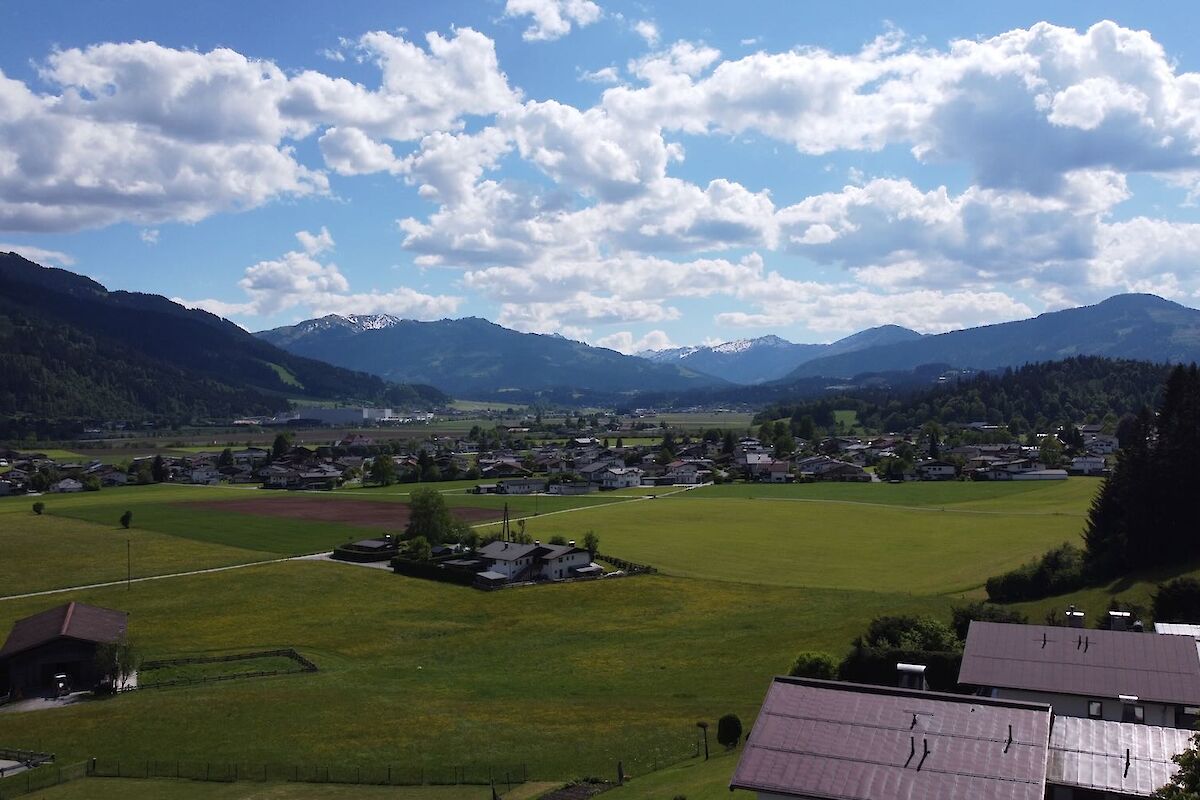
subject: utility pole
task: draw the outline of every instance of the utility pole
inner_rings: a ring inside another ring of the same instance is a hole
[[[127,538],[127,591],[131,590],[131,540]]]

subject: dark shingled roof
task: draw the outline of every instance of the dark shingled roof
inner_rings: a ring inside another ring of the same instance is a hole
[[[970,626],[958,680],[963,685],[996,687],[1114,699],[1121,695],[1133,695],[1144,701],[1193,705],[1200,704],[1200,658],[1194,638],[1183,636],[972,621]]]
[[[126,633],[128,614],[124,612],[72,602],[17,621],[4,645],[0,650],[0,660],[60,638],[66,638],[99,643],[116,642]]]
[[[795,797],[843,800],[1042,800],[1045,790],[1046,762],[1051,713],[1048,705],[893,688],[795,678],[774,679],[730,784],[734,788]]]

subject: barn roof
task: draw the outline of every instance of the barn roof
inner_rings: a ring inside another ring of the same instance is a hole
[[[1000,687],[1114,699],[1121,695],[1135,696],[1144,701],[1200,705],[1200,663],[1195,640],[1185,636],[973,621],[970,625],[958,681],[965,685]]]
[[[115,642],[125,635],[128,616],[126,612],[72,602],[17,621],[0,651],[0,660],[42,645],[59,638],[66,638],[99,643]]]
[[[795,678],[774,679],[731,782],[731,787],[791,797],[860,800],[883,797],[928,800],[1042,800],[1045,790],[1046,761],[1051,712],[1048,705],[922,691]]]

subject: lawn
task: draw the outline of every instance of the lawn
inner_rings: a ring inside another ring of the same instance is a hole
[[[326,785],[303,783],[215,783],[165,779],[151,780],[104,778],[79,779],[35,794],[39,800],[378,800],[491,800],[491,789],[486,786],[436,786],[394,787]],[[515,791],[502,796],[515,799],[519,794]]]
[[[980,587],[988,577],[1014,567],[1063,542],[1076,538],[1081,528],[1081,517],[1055,514],[958,513],[937,508],[892,508],[879,505],[713,497],[697,492],[528,520],[527,531],[543,541],[555,534],[579,540],[587,529],[599,534],[602,553],[656,566],[671,575],[762,584],[926,593],[964,593]]]
[[[5,595],[126,579],[129,566],[134,577],[139,577],[264,560],[270,556],[258,551],[189,540],[141,529],[126,532],[113,525],[102,525],[45,514],[37,517],[23,503],[19,510],[6,505],[0,519],[0,595]]]
[[[694,490],[693,497],[722,497],[768,499],[819,500],[912,507],[937,507],[958,510],[999,511],[1005,513],[1060,513],[1083,516],[1099,488],[1100,478],[1073,477],[1063,481],[1006,481],[1000,482],[912,481],[899,484],[877,483],[845,483],[771,484],[741,483],[707,486]]]
[[[528,766],[531,777],[553,779],[612,772],[618,758],[636,775],[656,759],[692,751],[696,719],[714,720],[730,710],[751,721],[769,677],[786,669],[797,651],[816,647],[840,654],[871,616],[908,611],[946,614],[948,600],[895,594],[765,586],[661,577],[641,577],[490,593],[329,563],[290,562],[63,596],[131,612],[131,638],[148,659],[244,649],[294,647],[318,664],[321,672],[179,689],[153,690],[48,711],[0,714],[0,742],[55,752],[64,762],[85,757],[290,764],[401,764],[429,769],[455,765]],[[0,602],[0,629],[48,605],[45,598]]]

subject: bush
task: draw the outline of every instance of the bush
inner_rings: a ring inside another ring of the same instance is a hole
[[[126,510],[121,516],[119,520],[124,529],[129,529],[131,525],[133,516],[131,510]]]
[[[875,619],[869,624],[867,632],[856,640],[855,646],[877,649],[891,649],[917,651],[950,652],[961,650],[961,642],[950,627],[933,617],[903,615],[899,616],[882,616]]]
[[[728,749],[733,749],[740,743],[743,728],[740,719],[737,715],[731,713],[723,716],[719,719],[717,729],[717,741]]]
[[[1026,624],[1029,619],[1021,612],[1004,608],[987,602],[977,601],[964,606],[952,608],[952,627],[956,635],[961,640],[965,642],[971,621],[981,621],[1022,624]]]
[[[32,510],[35,515],[42,515],[44,511],[45,507],[44,502],[39,501],[32,504]]]
[[[838,663],[832,656],[824,652],[806,651],[798,655],[789,673],[792,677],[800,677],[831,680],[837,677]]]
[[[1087,576],[1084,567],[1084,553],[1078,548],[1070,544],[1063,545],[1046,553],[1041,559],[1024,565],[1003,575],[990,577],[985,585],[990,601],[1001,603],[1038,599],[1079,589],[1086,584]]]

